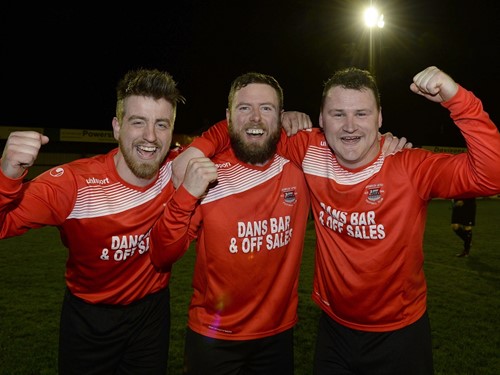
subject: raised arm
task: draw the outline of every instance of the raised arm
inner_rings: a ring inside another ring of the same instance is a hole
[[[216,181],[217,177],[217,169],[214,163],[208,157],[196,157],[188,160],[182,183],[168,202],[161,217],[157,221],[153,227],[151,233],[151,239],[150,256],[153,264],[158,268],[162,270],[169,270],[173,264],[184,254],[192,240],[196,235],[198,224],[191,222],[198,204],[198,200],[204,196],[210,184]]]
[[[481,101],[471,92],[462,87],[447,74],[434,66],[430,66],[414,76],[413,81],[410,86],[411,91],[435,103],[439,103],[450,111],[450,116],[463,135],[467,145],[467,152],[459,155],[445,156],[437,162],[433,168],[425,163],[420,166],[423,173],[432,173],[434,192],[446,199],[457,195],[478,196],[492,195],[500,193],[500,134],[497,127],[484,110]],[[445,197],[440,193],[446,192]]]

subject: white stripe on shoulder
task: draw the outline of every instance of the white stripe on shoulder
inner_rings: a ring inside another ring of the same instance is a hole
[[[120,213],[135,208],[155,199],[163,190],[171,178],[171,169],[169,163],[160,167],[159,176],[154,185],[145,191],[136,190],[126,186],[118,182],[108,185],[90,185],[79,189],[74,207],[67,219],[80,219],[100,217]]]
[[[208,193],[201,202],[202,205],[222,198],[249,190],[272,179],[283,171],[283,166],[290,162],[290,161],[276,154],[269,168],[262,170],[258,170],[252,169],[240,164],[236,164],[226,169],[220,169],[218,172],[218,179],[219,183],[213,188],[210,189]]]
[[[308,150],[303,161],[302,166],[304,173],[307,174],[330,179],[342,185],[354,185],[366,180],[380,171],[384,162],[384,156],[381,154],[377,160],[366,168],[360,171],[354,173],[347,170],[340,166],[329,148],[311,146]]]

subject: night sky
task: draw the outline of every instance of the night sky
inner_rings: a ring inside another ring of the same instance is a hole
[[[129,8],[123,2],[111,9],[112,4],[102,2],[103,8],[87,3],[77,4],[67,3],[64,7],[3,2],[0,26],[2,51],[1,87],[3,92],[0,125],[110,130],[114,111],[116,82],[127,70],[142,67],[165,69],[173,75],[188,103],[179,107],[175,132],[194,134],[224,117],[229,87],[234,77],[251,70],[273,75],[283,86],[285,93],[285,109],[307,112],[316,124],[322,84],[336,69],[351,65],[368,68],[368,29],[363,25],[362,12],[369,1],[284,0],[222,1],[176,0],[157,5],[138,3]],[[459,132],[454,128],[446,110],[411,93],[408,87],[414,74],[430,65],[438,66],[482,99],[493,120],[500,124],[500,110],[498,88],[500,84],[500,38],[498,2],[479,0],[462,7],[452,0],[387,0],[374,2],[385,15],[385,29],[373,31],[376,56],[376,75],[381,89],[384,122],[382,130],[406,137],[417,145],[463,146]]]

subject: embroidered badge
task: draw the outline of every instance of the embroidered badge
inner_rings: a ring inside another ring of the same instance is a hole
[[[285,204],[289,204],[292,205],[296,203],[297,199],[296,195],[295,188],[287,188],[282,190],[283,198]]]
[[[382,202],[384,193],[385,192],[382,187],[384,185],[380,184],[375,184],[377,185],[370,185],[365,188],[365,195],[367,196],[366,201],[367,203],[374,204],[378,204]]]

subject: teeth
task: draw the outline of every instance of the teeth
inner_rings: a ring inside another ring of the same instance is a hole
[[[139,146],[140,149],[147,152],[154,152],[156,149],[156,147],[152,146]]]
[[[257,135],[261,135],[265,132],[261,129],[247,129],[246,132],[248,134]]]

